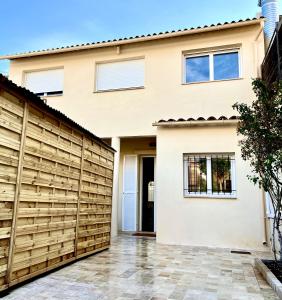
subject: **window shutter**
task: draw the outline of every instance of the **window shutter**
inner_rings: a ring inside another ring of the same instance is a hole
[[[97,64],[96,75],[97,76],[96,81],[96,91],[119,89],[125,88],[144,87],[144,59],[134,59],[136,60],[123,61],[107,63],[101,63]]]
[[[35,93],[63,92],[63,69],[52,69],[54,70],[35,71],[26,73],[25,78],[25,87]]]

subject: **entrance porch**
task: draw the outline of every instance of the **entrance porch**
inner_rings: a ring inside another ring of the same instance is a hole
[[[115,171],[114,176],[113,199],[112,233],[114,237],[119,232],[147,232],[151,233],[156,231],[156,216],[155,193],[155,178],[156,156],[156,137],[123,137],[119,138],[111,138],[111,144],[116,151],[115,157]]]

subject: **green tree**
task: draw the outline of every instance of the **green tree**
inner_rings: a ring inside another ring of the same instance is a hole
[[[229,159],[227,158],[221,157],[223,158],[213,158],[212,161],[212,170],[213,182],[212,180],[213,186],[213,191],[222,192],[231,192],[231,185],[227,186],[224,185],[224,182],[229,179],[231,174],[230,175],[231,164]]]
[[[254,92],[256,96],[256,100],[249,106],[243,103],[237,103],[232,107],[239,112],[240,120],[238,128],[238,133],[244,137],[240,142],[243,160],[249,160],[253,173],[247,177],[255,184],[259,184],[269,195],[273,206],[274,212],[272,239],[272,248],[277,262],[277,247],[275,243],[275,237],[277,236],[280,245],[280,260],[282,260],[282,236],[281,232],[282,194],[282,106],[282,82],[273,85],[269,88],[261,79],[255,79],[252,84]]]

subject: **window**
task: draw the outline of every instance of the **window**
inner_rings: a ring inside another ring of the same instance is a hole
[[[186,68],[186,76],[185,81],[186,83],[203,82],[207,81],[220,80],[235,79],[240,77],[239,62],[239,51],[233,51],[231,52],[225,52],[213,53],[204,55],[188,56],[185,57]]]
[[[98,63],[96,67],[96,91],[119,90],[121,89],[140,88],[144,87],[144,59],[133,59],[135,60],[120,61],[116,62],[102,63]]]
[[[58,69],[46,70],[38,71],[34,71],[25,73],[25,87],[30,90],[36,94],[40,96],[61,95],[63,94],[63,81],[64,77],[63,70],[62,68]]]
[[[238,52],[235,52],[231,53],[226,53],[216,54],[213,56],[214,62],[214,80],[218,80],[229,79],[238,78],[239,76],[239,67]]]
[[[235,161],[234,154],[208,154],[206,155],[190,154],[188,155],[184,155],[184,196],[196,196],[235,197],[236,195],[235,184]]]
[[[209,62],[209,56],[200,56],[196,57],[191,57],[186,59],[186,80],[187,82],[191,82],[208,81],[210,77]]]

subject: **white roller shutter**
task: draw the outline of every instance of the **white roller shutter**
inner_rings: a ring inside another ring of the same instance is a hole
[[[97,64],[96,73],[96,90],[98,91],[119,89],[128,88],[135,88],[144,86],[144,59],[136,59],[134,60],[122,61],[106,63],[101,63]]]
[[[64,76],[63,69],[61,68],[59,69],[54,69],[50,70],[38,71],[29,72],[25,74],[25,87],[35,93],[44,93],[49,94],[47,93],[62,92],[63,90],[63,82]]]

